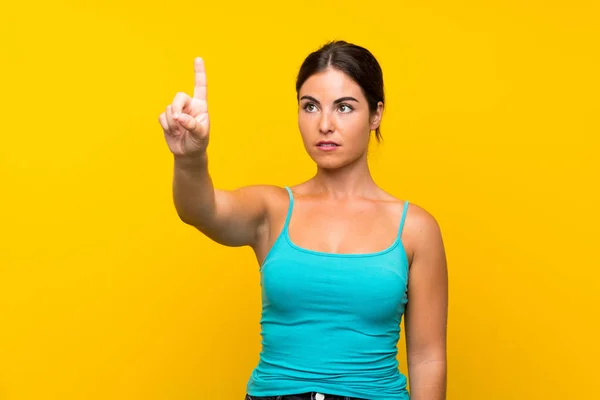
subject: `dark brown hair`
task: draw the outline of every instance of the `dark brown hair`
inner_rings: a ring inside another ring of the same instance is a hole
[[[297,77],[296,84],[297,99],[298,100],[300,88],[309,77],[315,74],[323,71],[330,67],[338,70],[344,73],[357,83],[361,88],[367,100],[370,113],[375,112],[379,101],[385,104],[384,97],[384,90],[382,70],[377,60],[370,51],[360,46],[343,41],[333,41],[326,44],[317,50],[308,55],[301,66]],[[376,137],[379,142],[382,138],[379,126],[376,130]]]

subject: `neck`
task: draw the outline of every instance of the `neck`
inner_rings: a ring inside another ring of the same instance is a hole
[[[365,154],[357,160],[341,168],[332,169],[318,168],[316,174],[312,179],[314,186],[317,191],[335,198],[343,198],[359,196],[362,197],[369,197],[378,188],[371,175],[367,161],[367,155]]]

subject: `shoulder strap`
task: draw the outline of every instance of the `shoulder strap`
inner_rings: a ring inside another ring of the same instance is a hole
[[[293,206],[294,204],[294,199],[292,191],[289,187],[285,186],[285,188],[289,195],[289,204],[287,216],[285,221],[284,228],[286,228],[289,224],[291,218]]]
[[[409,203],[408,201],[405,201],[402,215],[400,223],[400,225],[398,233],[398,237],[401,237],[405,221],[408,209]]]

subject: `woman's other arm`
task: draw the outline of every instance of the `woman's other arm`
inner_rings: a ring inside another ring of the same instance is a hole
[[[415,248],[409,274],[408,301],[405,319],[408,365],[411,400],[446,400],[447,361],[446,350],[448,295],[448,277],[445,251],[440,228],[435,218],[419,207],[413,207],[414,211],[411,223],[411,237]]]

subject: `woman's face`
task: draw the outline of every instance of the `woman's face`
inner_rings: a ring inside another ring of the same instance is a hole
[[[370,132],[378,127],[383,109],[383,104],[379,102],[377,110],[371,116],[366,98],[359,85],[342,72],[331,67],[324,71],[313,75],[307,79],[300,89],[299,94],[299,105],[298,124],[306,150],[319,167],[329,169],[342,167],[355,161],[366,154],[370,137]]]

